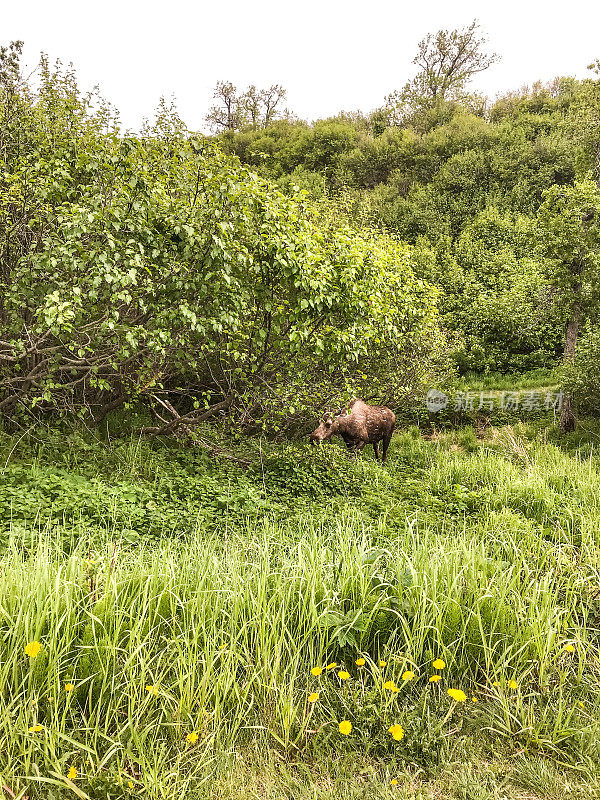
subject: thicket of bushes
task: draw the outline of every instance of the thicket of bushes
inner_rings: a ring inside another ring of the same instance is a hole
[[[323,203],[337,203],[361,224],[382,226],[399,238],[434,254],[425,260],[424,275],[440,289],[440,323],[456,335],[455,361],[461,371],[519,371],[554,365],[562,353],[568,304],[548,279],[545,254],[536,235],[537,214],[546,191],[555,186],[567,186],[591,169],[600,178],[599,80],[560,78],[549,84],[506,94],[487,107],[460,100],[428,102],[410,115],[398,115],[392,102],[370,115],[343,114],[311,124],[281,120],[262,130],[227,131],[219,136],[220,145],[281,186],[299,185]]]
[[[81,97],[71,74],[42,62],[36,86],[21,82],[18,73],[4,70],[0,95],[0,226],[4,231],[0,280],[0,411],[5,417],[52,412],[87,414],[98,422],[112,408],[142,400],[153,409],[156,419],[148,434],[186,428],[223,411],[250,429],[300,424],[305,414],[354,393],[396,405],[416,394],[438,369],[445,370],[443,338],[436,324],[436,289],[415,274],[413,248],[369,231],[359,231],[311,208],[302,196],[287,198],[210,142],[187,133],[174,113],[163,106],[155,126],[136,137],[122,135],[112,120],[109,107],[93,97]]]

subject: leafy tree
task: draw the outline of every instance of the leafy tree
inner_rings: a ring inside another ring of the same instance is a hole
[[[571,363],[575,358],[580,327],[597,306],[600,287],[600,190],[592,179],[587,179],[570,186],[554,186],[547,190],[538,217],[542,249],[548,260],[548,281],[560,293],[560,300],[567,313],[564,349],[564,360]],[[574,399],[569,393],[565,398],[561,411],[560,426],[563,432],[574,430],[576,422]]]
[[[420,68],[417,74],[411,81],[406,83],[402,90],[394,93],[387,99],[388,105],[397,109],[403,119],[409,114],[443,107],[444,103],[455,101],[464,101],[468,99],[465,93],[465,87],[474,75],[487,69],[500,58],[495,53],[487,54],[484,49],[487,39],[481,35],[478,21],[474,20],[468,27],[451,31],[441,30],[434,34],[430,34],[418,43],[418,52],[412,62]]]
[[[21,94],[17,120],[0,131],[5,141],[0,170],[5,189],[0,196],[0,227],[5,233],[5,255],[0,282],[0,410],[10,419],[20,414],[67,413],[91,414],[97,422],[111,409],[134,402],[147,404],[157,421],[143,430],[154,435],[182,431],[224,411],[247,428],[279,426],[329,400],[364,391],[395,403],[417,388],[414,353],[420,375],[425,375],[435,332],[435,290],[413,275],[411,248],[355,230],[337,220],[317,216],[302,197],[286,198],[207,140],[191,137],[166,103],[160,107],[156,125],[139,137],[124,137],[110,119],[110,110],[79,94],[72,75],[42,64],[40,89]]]
[[[266,89],[261,90],[259,97],[262,113],[262,126],[267,127],[273,122],[276,116],[278,107],[287,97],[287,91],[277,83]]]
[[[276,118],[280,104],[287,96],[287,92],[282,86],[275,84],[266,89],[259,90],[253,85],[249,86],[246,91],[242,93],[230,82],[219,81],[212,96],[219,101],[217,105],[212,106],[205,118],[209,126],[214,132],[225,131],[237,131],[247,127],[255,130],[268,127]]]
[[[583,171],[591,170],[596,182],[600,187],[600,58],[588,67],[599,77],[595,80],[589,79],[583,81],[574,99],[570,113],[567,126],[570,134],[577,144],[580,152],[581,167]]]
[[[238,129],[242,126],[244,119],[243,113],[244,109],[243,101],[234,85],[230,82],[222,81],[218,81],[213,94],[213,98],[218,100],[218,104],[211,107],[206,117],[206,121],[212,130],[216,131],[223,130],[233,131]]]

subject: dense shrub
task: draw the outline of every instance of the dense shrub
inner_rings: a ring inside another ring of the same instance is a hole
[[[8,416],[27,410],[91,412],[97,420],[114,407],[142,398],[151,404],[162,427],[182,414],[189,425],[226,409],[250,427],[281,422],[338,395],[363,392],[365,386],[392,404],[418,389],[422,375],[428,374],[428,353],[440,343],[435,326],[435,291],[413,275],[410,248],[314,214],[302,195],[288,199],[207,140],[189,136],[171,110],[163,106],[154,127],[138,137],[123,137],[110,118],[109,109],[80,96],[72,76],[42,64],[39,87],[0,88],[5,113],[2,122],[0,226],[7,230],[0,276],[0,409]],[[341,125],[314,129],[312,157],[303,159],[310,170],[329,157],[347,130]]]

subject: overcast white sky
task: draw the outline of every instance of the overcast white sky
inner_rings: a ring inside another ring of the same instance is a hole
[[[120,109],[124,124],[137,129],[145,116],[151,116],[161,95],[175,95],[181,116],[191,128],[202,129],[214,85],[221,78],[243,87],[254,82],[259,88],[278,82],[288,89],[288,105],[300,118],[316,119],[344,110],[372,110],[414,73],[412,62],[419,39],[441,28],[463,27],[477,16],[489,38],[489,47],[502,55],[502,61],[477,78],[472,87],[492,96],[538,79],[549,80],[558,75],[587,76],[586,66],[600,55],[600,0],[574,0],[560,4],[538,0],[436,0],[403,2],[399,0],[308,0],[292,3],[281,0],[209,0],[164,0],[160,2],[133,0],[20,0],[0,0],[0,44],[15,39],[25,40],[25,63],[33,67],[41,50],[75,66],[83,89],[98,83],[104,96]]]

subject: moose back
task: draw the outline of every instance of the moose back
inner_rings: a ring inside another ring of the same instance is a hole
[[[389,408],[381,406],[374,406],[368,405],[359,399],[355,399],[349,406],[336,414],[326,413],[322,418],[319,425],[310,436],[311,443],[318,444],[329,439],[336,434],[341,436],[349,450],[357,452],[363,449],[366,444],[372,444],[374,448],[376,459],[379,460],[379,442],[382,441],[382,463],[385,463],[389,445],[395,425],[395,415]]]

